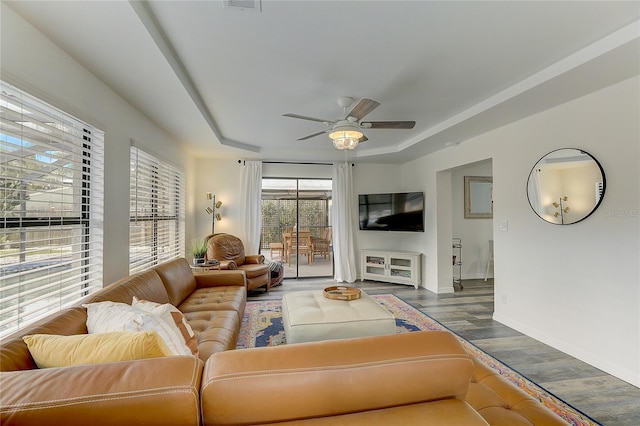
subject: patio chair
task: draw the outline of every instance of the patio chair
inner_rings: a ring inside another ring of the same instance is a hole
[[[288,234],[287,233],[283,234],[286,242],[285,244],[286,250],[285,252],[286,256],[286,260],[289,266],[291,265],[291,256],[303,255],[307,256],[308,265],[313,263],[313,246],[310,231],[299,231],[297,232],[292,232]]]
[[[330,256],[330,252],[332,233],[332,227],[327,227],[322,231],[322,235],[319,237],[312,238],[314,255],[318,254],[322,256],[326,259]]]

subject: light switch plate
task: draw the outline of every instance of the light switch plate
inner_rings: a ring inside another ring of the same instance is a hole
[[[503,221],[499,223],[498,228],[499,231],[508,231],[508,221]]]

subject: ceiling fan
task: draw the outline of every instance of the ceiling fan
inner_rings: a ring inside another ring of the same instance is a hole
[[[346,114],[344,118],[335,121],[316,118],[290,113],[282,115],[286,117],[308,120],[324,123],[329,128],[298,139],[299,141],[306,140],[325,133],[329,133],[329,137],[333,140],[334,146],[339,149],[353,149],[359,143],[368,140],[361,129],[412,129],[415,125],[415,121],[361,121],[364,117],[381,104],[373,99],[363,98],[347,113],[347,109],[352,105],[353,101],[352,97],[340,97],[337,102],[343,109]]]

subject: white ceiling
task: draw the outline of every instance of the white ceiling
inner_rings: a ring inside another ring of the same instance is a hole
[[[348,153],[350,160],[398,162],[439,150],[509,122],[575,98],[640,73],[640,2],[636,1],[325,1],[262,1],[260,12],[224,7],[223,1],[53,1],[10,1],[6,3],[119,94],[198,155],[285,161],[334,161],[344,159],[344,153],[335,149],[325,134],[302,142],[296,139],[325,129],[322,123],[282,117],[285,112],[333,120],[345,116],[336,99],[341,96],[370,97],[382,104],[367,116],[366,120],[416,120],[414,130],[364,130],[370,140]]]

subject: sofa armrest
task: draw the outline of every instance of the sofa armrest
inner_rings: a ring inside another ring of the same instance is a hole
[[[102,426],[118,424],[173,425],[198,425],[200,420],[199,393],[203,362],[197,357],[177,356],[133,361],[9,372],[0,372],[0,387],[4,390],[0,395],[0,422],[3,426],[20,425],[63,424],[67,426],[80,425]]]
[[[222,260],[224,261],[219,261],[219,269],[222,270],[236,270],[239,268],[234,260]]]
[[[257,255],[249,255],[245,256],[245,264],[262,264],[266,261],[264,255],[259,254]]]
[[[566,421],[546,407],[539,401],[475,358],[473,358],[475,367],[471,383],[466,398],[467,402],[488,422],[493,425],[531,424],[535,425],[556,426],[566,425]]]
[[[194,273],[197,288],[203,288],[225,286],[242,286],[246,287],[247,284],[245,271],[239,270],[213,270],[211,271]]]
[[[201,393],[203,425],[238,424],[266,424],[316,417],[326,417],[446,399],[463,400],[467,392],[474,364],[455,336],[449,332],[427,331],[363,338],[336,340],[230,351],[213,354],[205,364]],[[247,388],[260,397],[252,399],[251,404],[246,403]],[[286,389],[285,397],[274,389]]]

